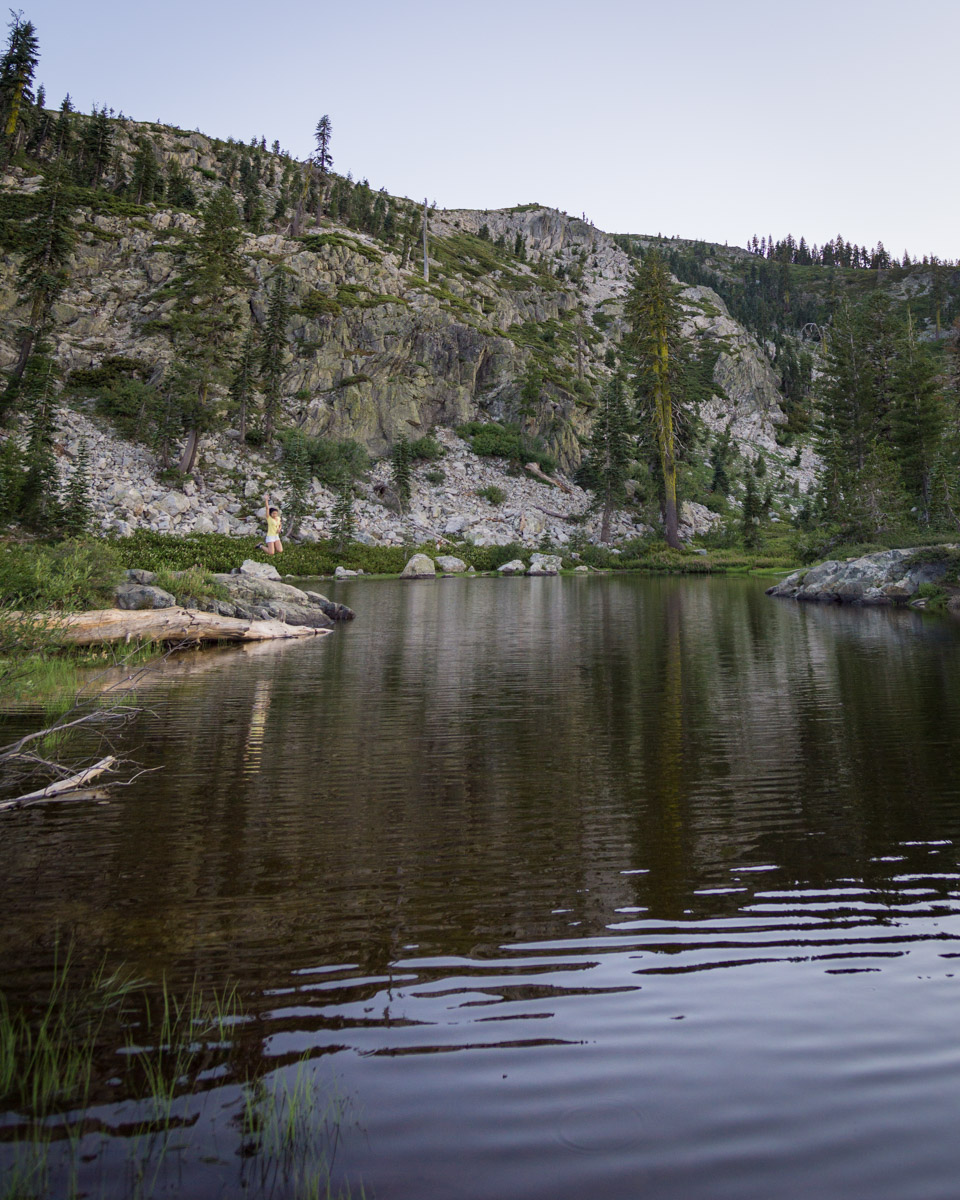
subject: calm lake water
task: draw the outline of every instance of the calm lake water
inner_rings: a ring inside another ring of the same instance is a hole
[[[235,981],[252,1020],[242,1031],[246,1054],[284,1070],[306,1052],[351,1112],[336,1150],[336,1176],[382,1200],[954,1200],[960,1191],[960,624],[915,613],[797,605],[764,597],[762,580],[609,578],[345,581],[329,591],[358,611],[357,621],[316,642],[192,654],[151,681],[125,749],[146,767],[163,766],[104,804],[55,805],[10,815],[0,828],[0,972],[14,991],[48,971],[54,930],[72,933],[84,959],[104,953],[150,979]],[[208,1111],[214,1150],[164,1182],[171,1196],[230,1197],[236,1149]],[[98,1153],[92,1193],[111,1195],[109,1147]],[[226,1086],[211,1094],[214,1113],[237,1098]]]

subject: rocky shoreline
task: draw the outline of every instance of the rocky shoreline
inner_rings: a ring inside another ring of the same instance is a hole
[[[940,546],[894,549],[842,561],[830,560],[795,572],[766,590],[767,595],[804,601],[878,606],[907,605],[918,608],[927,607],[929,597],[922,594],[923,585],[942,586],[950,570],[949,558],[960,555],[960,549],[955,543]],[[947,607],[957,607],[952,596]]]

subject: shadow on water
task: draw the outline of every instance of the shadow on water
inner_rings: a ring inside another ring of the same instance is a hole
[[[0,967],[13,995],[38,985],[48,968],[53,930],[71,933],[88,961],[104,953],[149,979],[237,985],[251,1019],[236,1035],[249,1062],[278,1066],[321,1055],[361,1107],[366,1135],[341,1151],[342,1166],[384,1197],[714,1197],[935,1195],[960,1166],[947,1115],[960,1099],[960,1065],[951,1029],[960,801],[959,641],[955,625],[915,613],[802,606],[768,599],[756,581],[620,578],[346,583],[336,589],[360,617],[321,642],[194,655],[148,685],[150,708],[130,739],[143,765],[164,767],[105,807],[33,809],[4,825]]]

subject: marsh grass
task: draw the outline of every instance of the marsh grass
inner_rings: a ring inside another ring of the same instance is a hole
[[[292,1195],[298,1200],[347,1200],[354,1194],[349,1187],[334,1189],[331,1173],[340,1137],[347,1115],[347,1105],[334,1085],[323,1085],[307,1054],[292,1067],[278,1069],[266,1077],[248,1082],[244,1095],[241,1150],[246,1166],[247,1183],[259,1189],[257,1195]]]
[[[153,987],[123,970],[109,970],[105,962],[87,974],[78,969],[72,949],[57,949],[51,982],[43,996],[28,996],[15,1004],[0,992],[0,1200],[67,1200],[86,1192],[79,1184],[81,1164],[89,1161],[91,1129],[116,1147],[121,1137],[126,1145],[125,1183],[104,1175],[102,1193],[146,1198],[169,1193],[170,1176],[188,1156],[203,1154],[203,1134],[190,1134],[195,1128],[208,1130],[217,1117],[204,1108],[207,1090],[239,1075],[236,1028],[247,1021],[235,988],[208,990],[195,983],[177,992],[165,980]],[[346,1200],[357,1193],[334,1187],[330,1173],[348,1108],[334,1086],[322,1084],[306,1056],[294,1065],[241,1081],[242,1109],[238,1119],[240,1187],[246,1195],[304,1200]],[[125,1116],[106,1119],[103,1114],[123,1109]],[[203,1112],[206,1124],[196,1125]]]

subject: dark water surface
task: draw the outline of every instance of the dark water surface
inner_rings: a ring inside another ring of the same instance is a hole
[[[60,805],[17,814],[2,825],[0,971],[14,985],[48,966],[53,929],[72,930],[88,957],[104,950],[150,978],[235,980],[254,1021],[249,1052],[285,1064],[311,1051],[351,1102],[359,1129],[338,1148],[337,1168],[380,1200],[810,1200],[952,1200],[960,1194],[960,626],[914,613],[805,606],[765,598],[760,581],[613,578],[340,583],[335,596],[358,610],[357,622],[320,641],[195,655],[151,685],[129,747],[145,766],[163,766],[105,805]],[[199,1169],[182,1177],[180,1195],[230,1195]]]

